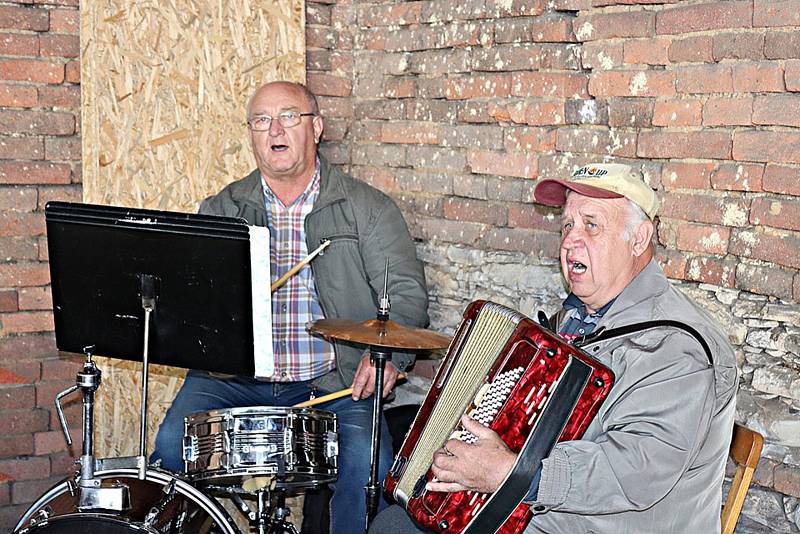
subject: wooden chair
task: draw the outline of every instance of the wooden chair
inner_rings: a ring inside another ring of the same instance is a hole
[[[721,534],[733,534],[736,525],[749,487],[755,470],[760,458],[764,440],[762,435],[735,422],[733,432],[733,436],[729,455],[736,465],[736,470],[721,516],[722,525]]]

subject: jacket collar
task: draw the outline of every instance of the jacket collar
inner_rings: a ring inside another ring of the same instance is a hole
[[[629,309],[645,301],[663,293],[668,289],[669,283],[654,257],[648,264],[623,290],[615,299],[611,308],[608,313],[604,315],[603,320],[599,323],[604,325],[607,321],[613,323],[613,319]]]

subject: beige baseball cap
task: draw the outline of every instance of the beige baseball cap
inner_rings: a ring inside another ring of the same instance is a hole
[[[534,191],[534,195],[537,201],[545,205],[560,206],[565,204],[567,188],[582,195],[597,198],[627,198],[639,206],[651,220],[656,216],[660,203],[652,188],[644,182],[642,174],[629,165],[623,164],[615,164],[597,163],[586,165],[575,171],[569,179],[546,179],[539,182]]]

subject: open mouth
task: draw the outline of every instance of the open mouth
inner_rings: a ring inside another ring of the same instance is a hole
[[[569,265],[570,271],[576,274],[581,274],[585,273],[587,269],[586,265],[580,262],[576,261],[572,261]]]
[[[280,144],[274,144],[276,145],[271,145],[270,149],[276,152],[283,152],[289,149],[288,145]]]

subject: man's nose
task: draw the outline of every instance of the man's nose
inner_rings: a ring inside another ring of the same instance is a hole
[[[278,118],[273,118],[270,123],[269,132],[271,136],[275,136],[282,135],[285,131]]]
[[[573,227],[568,230],[563,230],[561,238],[561,247],[572,247],[579,243],[583,236],[583,234],[577,227]]]

